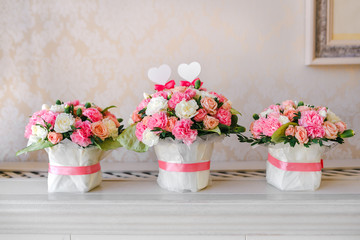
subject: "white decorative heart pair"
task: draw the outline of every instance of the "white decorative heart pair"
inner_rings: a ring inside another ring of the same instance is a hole
[[[171,70],[169,66],[165,64],[164,64],[157,68],[156,67],[148,69],[148,76],[150,80],[158,84],[164,85],[169,79],[171,74]],[[201,71],[201,65],[197,62],[193,62],[189,64],[187,64],[183,63],[178,66],[178,73],[183,79],[191,82],[192,81],[198,77]]]

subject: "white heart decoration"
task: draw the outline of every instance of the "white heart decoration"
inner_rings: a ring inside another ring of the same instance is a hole
[[[168,65],[164,64],[157,68],[156,67],[148,69],[148,76],[150,80],[158,84],[164,85],[168,80],[170,77],[171,73],[171,69]]]
[[[178,73],[183,79],[191,82],[192,81],[198,77],[201,71],[201,67],[199,63],[197,62],[193,62],[189,64],[190,65],[184,63],[179,65],[178,68]]]

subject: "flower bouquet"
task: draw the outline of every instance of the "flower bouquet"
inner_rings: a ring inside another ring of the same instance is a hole
[[[42,110],[34,113],[27,124],[25,132],[25,137],[29,139],[27,147],[17,152],[17,155],[28,152],[42,149],[46,150],[49,156],[48,187],[48,192],[87,192],[100,184],[102,179],[100,161],[105,155],[104,151],[122,147],[116,139],[121,132],[123,127],[120,123],[123,119],[117,119],[109,110],[112,106],[102,109],[93,104],[89,103],[81,104],[78,100],[71,102],[64,103],[57,99],[56,104],[50,107],[43,105]]]
[[[150,147],[154,146],[159,165],[158,185],[168,190],[180,192],[196,192],[208,186],[210,175],[210,163],[214,142],[222,139],[224,135],[242,132],[246,129],[237,124],[239,112],[232,108],[232,103],[222,95],[215,92],[210,92],[202,87],[203,83],[198,78],[192,81],[180,81],[180,86],[174,86],[176,81],[172,80],[163,85],[155,85],[156,92],[151,95],[145,94],[144,98],[133,113],[130,120],[132,125],[127,128],[119,139],[121,144],[129,149],[140,152],[145,151]]]
[[[267,182],[281,190],[316,190],[320,185],[321,180],[322,158],[322,154],[334,143],[343,144],[345,138],[354,136],[353,130],[347,128],[346,122],[344,122],[326,107],[306,105],[302,102],[296,103],[288,99],[281,104],[271,105],[259,114],[253,114],[254,120],[249,127],[253,137],[249,138],[239,134],[238,137],[240,142],[247,142],[253,145],[259,144],[268,146],[268,158],[266,170],[266,174]]]

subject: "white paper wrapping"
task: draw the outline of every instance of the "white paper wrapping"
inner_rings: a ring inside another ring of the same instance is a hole
[[[212,154],[215,141],[223,140],[223,136],[203,136],[197,138],[192,144],[188,146],[179,141],[170,139],[160,140],[158,144],[154,146],[156,155],[159,160],[171,163],[197,163],[210,161]],[[183,192],[196,192],[208,186],[210,182],[210,170],[199,171],[195,172],[181,172],[167,171],[159,168],[159,174],[157,180],[159,186],[170,191]]]
[[[272,185],[281,190],[292,191],[313,191],[320,187],[321,179],[321,171],[308,172],[296,171],[287,171],[277,168],[267,161],[266,170],[266,178],[268,183]],[[281,143],[282,144],[270,145],[269,144],[268,151],[274,158],[284,162],[305,163],[319,163],[321,160],[323,154],[328,147],[323,146],[321,147],[317,144],[312,144],[309,148],[299,145],[292,147],[290,145]]]
[[[49,164],[56,166],[72,166],[76,167],[81,166],[90,166],[98,163],[101,159],[105,157],[105,152],[96,147],[83,148],[72,142],[68,140],[64,140],[53,147],[44,149],[47,151],[49,158]],[[58,175],[50,173],[48,175],[48,192],[87,192],[101,184],[102,178],[102,174],[101,170],[95,173],[84,175]]]

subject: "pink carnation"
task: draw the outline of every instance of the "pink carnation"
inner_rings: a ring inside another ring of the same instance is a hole
[[[147,127],[141,122],[139,122],[138,124],[137,122],[135,134],[138,140],[141,141],[142,141],[143,135],[143,133]]]
[[[152,99],[153,98],[161,96],[165,99],[167,99],[167,98],[169,94],[169,93],[164,91],[160,91],[155,93],[152,95]]]
[[[203,108],[202,108],[198,110],[196,115],[195,115],[194,119],[196,122],[200,122],[204,120],[205,116],[207,115],[207,111]]]
[[[184,143],[188,145],[192,144],[195,140],[198,133],[196,130],[191,129],[191,127],[193,123],[190,119],[181,119],[175,123],[175,125],[172,131],[172,133],[175,137],[176,139],[183,140]]]
[[[222,108],[220,108],[217,113],[216,116],[217,119],[219,119],[219,122],[222,124],[229,126],[231,125],[231,112],[228,110],[226,110]]]
[[[87,117],[92,121],[90,122],[97,122],[103,119],[103,117],[102,113],[98,110],[94,108],[88,108],[83,111],[83,115]]]
[[[317,127],[322,125],[324,120],[323,117],[320,116],[317,111],[312,110],[308,110],[301,113],[301,117],[298,122],[300,126],[308,127],[311,126],[317,126]]]
[[[91,139],[87,137],[85,137],[84,133],[85,132],[80,129],[78,129],[72,133],[70,137],[73,142],[83,147],[86,147],[91,144]]]
[[[146,108],[151,99],[149,98],[145,98],[147,99],[143,99],[141,103],[140,103],[136,109],[136,111],[139,111],[145,108],[145,106]]]
[[[298,111],[303,112],[311,110],[311,108],[307,106],[299,106],[297,109]]]
[[[85,138],[87,138],[91,136],[92,134],[91,128],[91,124],[90,122],[86,120],[87,121],[76,121],[75,124],[75,128],[81,128],[76,130],[77,131],[79,131],[79,135],[80,134]]]
[[[262,125],[263,129],[263,134],[267,136],[272,136],[275,131],[281,126],[281,124],[278,119],[273,117],[268,117],[270,118],[266,118]]]
[[[160,129],[165,129],[167,125],[167,117],[165,112],[159,112],[154,114],[148,119],[147,123],[147,127],[151,129],[151,130],[157,127],[162,128]]]
[[[79,100],[76,100],[72,101],[66,102],[66,105],[70,106],[71,105],[75,106],[80,105],[80,101]]]
[[[276,112],[280,112],[280,106],[278,105],[270,105],[269,107],[264,110],[265,112],[267,109],[271,109]]]
[[[44,121],[51,124],[53,126],[49,129],[52,129],[55,123],[56,118],[59,113],[55,113],[51,111],[47,110],[40,110],[42,111],[35,112],[29,120],[29,122],[26,127],[25,130],[25,137],[28,138],[31,136],[32,132],[31,127],[36,124],[40,124],[44,126],[46,126],[45,125]]]
[[[323,138],[325,135],[325,130],[322,126],[318,126],[314,125],[315,126],[310,126],[306,127],[307,132],[309,137],[313,139],[316,138]]]
[[[172,98],[168,101],[168,105],[171,109],[175,109],[176,105],[182,101],[182,100],[186,100],[187,101],[191,99],[189,95],[182,92],[176,92],[170,97]]]
[[[195,97],[196,95],[196,91],[192,89],[187,89],[184,93],[186,97],[187,100],[189,100]]]

